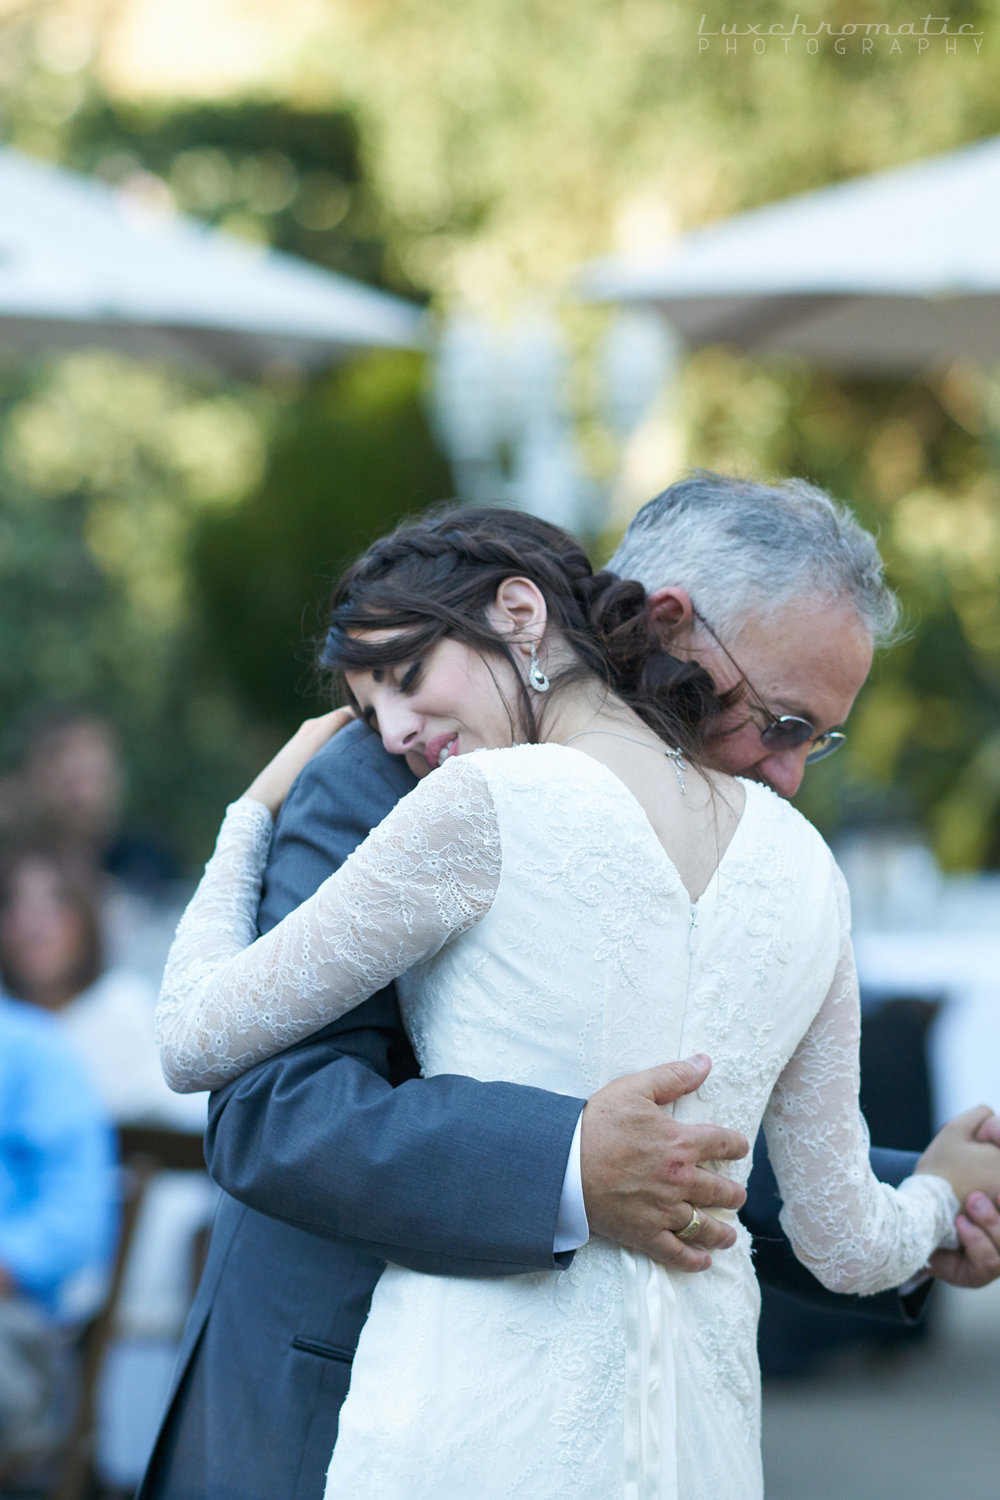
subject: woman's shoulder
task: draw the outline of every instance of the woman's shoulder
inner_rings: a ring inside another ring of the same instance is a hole
[[[560,786],[593,786],[605,783],[609,773],[606,768],[592,756],[557,742],[520,743],[510,747],[477,750],[458,758],[455,763],[463,762],[478,770],[490,785],[534,788],[550,782]]]
[[[759,837],[769,835],[816,866],[839,872],[832,851],[821,833],[810,820],[787,800],[761,782],[744,778],[738,778],[747,796],[747,810],[752,812]]]

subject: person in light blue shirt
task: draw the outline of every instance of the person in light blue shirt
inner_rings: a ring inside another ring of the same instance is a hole
[[[111,1258],[115,1224],[115,1186],[112,1135],[87,1074],[53,1019],[32,1007],[0,996],[0,1475],[43,1456],[58,1437],[57,1329],[80,1309],[75,1295],[84,1280],[96,1287]]]

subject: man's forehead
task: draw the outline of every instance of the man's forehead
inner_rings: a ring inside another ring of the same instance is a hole
[[[818,721],[825,718],[832,724],[840,721],[831,714],[846,713],[870,671],[872,649],[870,632],[849,602],[802,601],[770,618],[750,617],[741,628],[732,651],[741,668],[772,709]]]

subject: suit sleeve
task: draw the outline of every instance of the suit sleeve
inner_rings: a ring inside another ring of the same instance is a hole
[[[226,1191],[256,1210],[417,1270],[443,1274],[490,1275],[552,1267],[555,1228],[566,1162],[582,1101],[519,1086],[448,1076],[420,1079],[402,1027],[394,988],[390,986],[311,1038],[251,1071],[211,1098],[206,1152],[211,1173]],[[354,725],[337,736],[302,774],[282,810],[265,878],[259,924],[264,932],[310,895],[414,783],[403,763],[387,756],[374,736]]]

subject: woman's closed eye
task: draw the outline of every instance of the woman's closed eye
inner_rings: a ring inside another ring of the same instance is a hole
[[[418,660],[406,668],[398,682],[398,690],[405,693],[416,688],[419,684],[423,666],[423,660]]]

